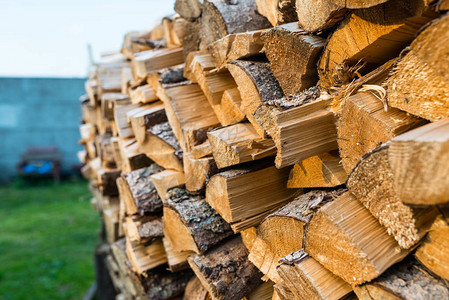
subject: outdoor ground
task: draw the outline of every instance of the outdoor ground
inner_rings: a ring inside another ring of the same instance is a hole
[[[32,186],[26,186],[22,183],[16,183],[9,187],[0,187],[0,300],[25,299],[80,299],[94,280],[93,261],[93,250],[98,241],[97,234],[100,227],[98,215],[94,212],[89,203],[90,199],[86,181],[74,180],[57,184],[47,182]]]

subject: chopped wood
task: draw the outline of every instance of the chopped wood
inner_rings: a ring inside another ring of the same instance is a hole
[[[206,289],[198,278],[198,277],[194,276],[189,282],[186,287],[185,292],[183,298],[183,300],[206,300],[210,299],[209,293],[207,289]]]
[[[447,53],[448,49],[447,43],[443,43],[449,37],[449,17],[446,15],[433,23],[419,34],[417,38],[413,41],[410,47],[410,51],[401,59],[392,72],[390,77],[386,83],[388,95],[388,104],[429,120],[434,121],[444,118],[449,117],[449,103],[447,100],[449,96],[449,92],[448,85],[449,81],[448,72],[448,65],[442,62],[440,55],[429,55],[432,53]]]
[[[331,28],[340,22],[344,17],[347,11],[344,7],[331,2],[331,0],[318,0],[314,1],[304,0],[296,0],[296,10],[298,19],[298,23],[305,31],[313,33],[314,32],[321,32],[327,29]]]
[[[350,191],[379,221],[382,225],[386,227],[389,234],[395,238],[401,247],[408,249],[417,243],[426,233],[438,213],[437,208],[412,208],[403,204],[395,191],[393,183],[393,174],[388,160],[389,152],[388,144],[377,148],[362,157],[349,176],[347,184]]]
[[[138,212],[138,208],[135,202],[134,201],[131,193],[124,178],[120,177],[116,179],[116,182],[119,193],[120,201],[124,203],[126,213],[129,215],[137,214]]]
[[[259,13],[267,18],[273,26],[277,26],[283,24],[298,21],[295,6],[295,0],[255,0],[257,8]]]
[[[246,118],[244,113],[240,109],[242,99],[241,98],[238,88],[233,88],[224,91],[221,101],[220,106],[221,115],[216,115],[222,125],[226,126],[234,124],[241,122]]]
[[[280,282],[274,285],[275,293],[273,296],[273,300],[279,300],[277,299],[284,300],[288,300],[295,299],[295,297],[293,293],[292,292],[283,281],[280,281]]]
[[[126,242],[126,252],[128,256],[133,269],[136,273],[141,274],[167,262],[165,251],[161,239],[159,239],[147,244],[134,243],[128,240]]]
[[[348,174],[363,155],[381,144],[402,133],[427,123],[422,119],[416,117],[394,108],[389,108],[385,112],[383,103],[373,92],[363,92],[353,95],[344,101],[338,123],[338,144],[344,168]]]
[[[193,148],[191,153],[194,158],[197,159],[202,158],[207,156],[212,155],[211,147],[209,141],[207,140],[201,144],[194,147]]]
[[[286,95],[295,94],[316,85],[318,78],[318,74],[316,66],[320,54],[324,46],[325,40],[320,37],[309,35],[295,22],[275,27],[264,32],[261,36],[264,43],[265,52],[270,64],[271,70],[281,86],[283,91]]]
[[[127,115],[128,112],[133,110],[134,109],[139,108],[139,104],[130,104],[130,100],[128,99],[129,100],[125,101],[116,102],[114,106],[114,119],[118,134],[121,138],[126,138],[133,137],[134,135],[132,130],[131,125],[128,120]]]
[[[183,157],[183,161],[185,178],[186,189],[191,193],[198,194],[204,191],[206,184],[210,177],[216,174],[218,171],[215,161],[212,156],[208,156],[196,159],[191,153],[184,153]]]
[[[161,266],[148,272],[147,273],[147,277],[142,277],[143,284],[146,288],[146,294],[144,299],[159,299],[163,300],[174,299],[180,299],[184,291],[187,284],[192,277],[194,273],[190,270],[185,270],[173,273],[164,266]]]
[[[215,68],[215,66],[212,55],[206,51],[200,50],[201,51],[190,52],[186,59],[184,73],[184,77],[193,82],[198,82],[198,75],[203,74],[207,75],[211,73]]]
[[[332,2],[338,5],[346,7],[351,9],[355,9],[366,8],[378,5],[386,2],[389,0],[329,0]]]
[[[160,69],[171,67],[180,64],[184,62],[183,52],[183,48],[174,48],[172,49],[168,49],[150,50],[141,52],[134,55],[132,62],[132,70],[134,78],[136,81],[140,79],[145,79],[149,73],[156,71]]]
[[[272,249],[270,247],[263,239],[258,236],[256,236],[250,248],[248,248],[249,253],[248,258],[251,263],[253,263],[265,276],[261,279],[265,281],[271,280],[276,283],[281,282],[281,278],[277,272],[276,268],[278,265],[278,260]]]
[[[125,232],[127,238],[132,242],[148,243],[158,238],[163,238],[163,223],[162,218],[151,216],[152,217],[129,216],[124,219],[126,220],[123,225]]]
[[[125,101],[129,98],[127,94],[115,93],[103,93],[101,97],[101,113],[102,117],[107,119],[110,120],[114,120],[114,105],[116,101]]]
[[[176,0],[175,2],[174,9],[179,15],[188,20],[194,20],[200,17],[201,15],[202,9],[202,5],[203,1],[201,0]]]
[[[120,139],[122,138],[112,138],[111,141],[113,149],[114,158],[116,162],[118,167],[124,172],[129,172],[149,166],[154,162],[145,155],[146,154],[141,153],[138,144],[134,138]]]
[[[289,168],[278,169],[265,163],[261,163],[256,166],[245,166],[216,174],[210,180],[207,186],[206,193],[206,198],[208,202],[228,223],[232,223],[242,221],[283,205],[292,199],[300,190],[285,188],[289,173]],[[258,224],[248,224],[250,227]]]
[[[203,197],[190,195],[185,189],[179,188],[174,188],[168,192],[167,197],[164,202],[164,233],[176,251],[193,251],[196,253],[203,253],[224,239],[232,234],[231,228],[220,216],[215,210],[211,208]]]
[[[449,280],[449,256],[448,252],[449,238],[449,224],[440,216],[434,222],[427,236],[415,253],[415,256],[419,262],[433,273],[446,280]]]
[[[416,260],[411,257],[393,266],[378,278],[369,283],[360,286],[356,286],[354,290],[358,298],[362,300],[381,299],[447,299],[449,296],[449,289],[446,282],[440,279],[434,277],[423,269]]]
[[[347,175],[341,163],[341,159],[337,151],[330,151],[332,152],[325,153],[308,158],[298,163],[296,163],[291,171],[287,185],[288,188],[308,188],[331,187],[335,187],[346,183]]]
[[[140,86],[130,90],[130,97],[131,103],[135,104],[144,103],[142,104],[150,103],[154,101],[158,100],[156,93],[152,87],[147,84]]]
[[[156,173],[150,176],[152,182],[156,189],[158,194],[162,201],[164,201],[166,197],[168,190],[175,187],[185,184],[185,177],[183,172],[176,171],[170,170],[165,170],[158,173]]]
[[[334,114],[328,110],[329,100],[325,98],[319,98],[319,92],[315,87],[306,91],[302,94],[286,98],[259,106],[254,114],[255,119],[267,132],[272,138],[275,143],[277,149],[276,166],[280,168],[294,164],[310,157],[337,149],[337,132]],[[299,105],[296,105],[296,99],[300,99]],[[279,104],[288,106],[278,108]],[[293,101],[293,107],[289,107]]]
[[[361,284],[377,277],[392,265],[402,260],[410,251],[401,249],[393,237],[389,236],[386,231],[362,204],[348,192],[322,207],[313,217],[308,226],[305,238],[305,251],[330,271],[350,284]]]
[[[190,268],[187,261],[187,257],[194,252],[185,251],[181,252],[174,250],[172,245],[168,238],[163,238],[163,243],[165,250],[167,258],[167,261],[170,271],[175,272],[176,272]]]
[[[242,32],[228,35],[216,41],[210,45],[211,54],[213,55],[215,66],[220,70],[224,68],[227,62],[239,59],[258,55],[263,52],[263,42],[261,39],[261,35],[265,30],[256,30],[254,31]]]
[[[235,82],[233,78],[229,72],[209,72],[208,74],[202,73],[197,73],[196,76],[198,83],[202,89],[207,99],[212,107],[221,103],[224,91],[237,87]]]
[[[392,139],[389,154],[389,160],[392,170],[394,182],[394,188],[400,200],[407,204],[428,205],[442,204],[449,202],[449,175],[447,167],[449,160],[449,155],[447,150],[449,146],[449,119],[445,119],[440,121],[426,125],[403,134]]]
[[[200,50],[201,44],[201,24],[200,20],[195,20],[197,21],[187,21],[185,25],[185,33],[183,45],[183,54],[185,59],[186,59],[189,53]]]
[[[262,139],[266,136],[264,130],[254,118],[253,115],[259,105],[267,101],[280,98],[284,95],[278,81],[274,76],[270,68],[269,63],[261,61],[238,60],[227,63],[227,67],[234,78],[238,86],[242,100],[240,108],[254,127]]]
[[[260,279],[261,275],[257,268],[248,261],[248,253],[239,236],[229,239],[226,243],[212,249],[203,255],[196,254],[189,256],[188,261],[191,267],[204,286],[205,286],[213,299],[239,299],[247,295],[261,283]]]
[[[201,22],[202,38],[207,46],[208,45],[221,38],[229,34],[268,28],[271,26],[268,20],[257,12],[255,0],[230,1],[220,0],[205,0],[203,6],[202,18]]]
[[[240,123],[234,125],[214,130],[208,132],[208,139],[210,143],[213,155],[218,168],[222,168],[270,156],[272,156],[277,152],[273,141],[269,138],[267,142],[262,142],[259,136],[256,132],[253,126],[248,123]],[[261,147],[250,148],[253,142],[258,143]]]
[[[293,253],[292,253],[281,259],[279,267],[276,269],[286,285],[295,296],[295,299],[323,299],[336,300],[345,298],[348,294],[352,292],[352,287],[347,283],[324,267],[302,249]]]

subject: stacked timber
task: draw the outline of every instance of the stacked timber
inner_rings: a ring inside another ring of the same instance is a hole
[[[118,299],[449,299],[449,209],[449,19],[447,1],[413,0],[318,0],[177,0],[174,8],[177,14],[165,17],[154,29],[126,34],[121,52],[105,55],[93,66],[85,85],[86,95],[80,98],[83,114],[80,143],[86,147],[79,155],[93,195],[92,204],[103,218],[102,258]]]

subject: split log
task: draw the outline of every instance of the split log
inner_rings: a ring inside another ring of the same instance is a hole
[[[125,208],[125,212],[129,215],[137,214],[138,210],[137,206],[132,197],[132,195],[130,191],[124,178],[121,177],[117,178],[116,183],[118,188],[120,200],[121,203],[124,203]]]
[[[190,20],[194,20],[198,19],[201,15],[202,9],[202,5],[203,1],[201,0],[176,0],[175,2],[174,9],[179,15],[185,19]]]
[[[162,19],[162,25],[164,33],[164,38],[166,42],[168,48],[174,48],[182,46],[182,42],[179,39],[174,30],[174,25],[176,18],[179,18],[179,16],[175,14],[176,15],[166,16]]]
[[[247,259],[248,253],[240,238],[238,236],[217,247],[213,248],[205,254],[201,255],[194,254],[188,258],[188,262],[195,273],[202,283],[207,289],[213,299],[240,299],[247,295],[261,283],[260,279],[261,275],[259,271]]]
[[[343,104],[337,128],[338,132],[338,144],[344,168],[348,174],[363,155],[381,144],[402,133],[427,123],[422,119],[416,117],[394,108],[389,108],[385,112],[384,105],[373,92],[362,92],[354,95],[345,100]]]
[[[308,253],[327,269],[350,284],[361,284],[377,277],[392,265],[406,257],[409,251],[400,248],[396,241],[385,230],[364,206],[349,193],[346,193],[321,208],[313,217],[307,229],[305,240],[305,251]]]
[[[129,172],[149,166],[154,162],[144,154],[140,152],[138,144],[134,138],[128,138],[124,139],[118,138],[112,138],[111,141],[113,149],[113,155],[118,167],[124,172]]]
[[[193,82],[198,83],[198,76],[202,74],[208,75],[212,72],[214,72],[215,66],[212,55],[207,51],[201,50],[199,51],[192,52],[188,54],[185,64],[184,73],[184,77]]]
[[[136,242],[145,244],[153,241],[158,238],[163,238],[163,222],[161,218],[153,216],[147,217],[133,216],[129,216],[125,218],[125,222],[123,225],[126,236],[130,242]]]
[[[228,1],[222,0],[205,0],[203,5],[202,22],[202,38],[207,46],[208,45],[221,38],[229,34],[255,30],[269,28],[270,24],[266,18],[257,13],[255,0]]]
[[[163,300],[176,299],[180,299],[188,283],[194,274],[191,270],[187,270],[181,271],[174,273],[168,270],[163,266],[161,266],[148,272],[147,277],[142,278],[143,284],[146,289],[146,295],[147,299],[159,299]]]
[[[129,67],[122,69],[122,78],[121,89],[121,93],[124,94],[128,93],[129,89],[134,82],[134,81],[131,68]]]
[[[277,299],[284,300],[288,300],[295,299],[295,297],[291,290],[289,289],[285,283],[285,282],[282,281],[274,285],[275,293],[273,296],[273,300],[279,300]]]
[[[242,100],[240,108],[254,127],[261,138],[265,137],[264,129],[260,126],[254,118],[253,115],[256,109],[260,104],[270,100],[281,98],[284,94],[277,80],[274,76],[270,68],[269,63],[261,61],[238,60],[227,63],[228,68],[238,86]]]
[[[257,31],[242,32],[228,35],[216,41],[210,45],[210,51],[213,56],[216,67],[220,70],[224,68],[227,62],[243,58],[259,55],[263,50],[263,42],[261,39],[261,35],[265,30],[255,30]]]
[[[187,257],[194,252],[186,251],[180,252],[173,249],[173,247],[171,243],[168,238],[163,238],[163,243],[167,258],[167,261],[170,271],[175,272],[176,272],[190,268],[187,261]]]
[[[284,282],[295,296],[295,299],[324,299],[334,300],[343,299],[352,292],[352,287],[340,278],[325,268],[302,249],[293,253],[292,253],[281,259],[279,267],[277,269]]]
[[[407,204],[430,205],[448,203],[449,199],[449,175],[447,167],[449,160],[449,119],[445,119],[437,122],[426,125],[396,137],[392,139],[389,154],[389,160],[391,165],[394,181],[394,188],[400,200]]]
[[[438,11],[448,11],[449,9],[449,1],[447,0],[439,0],[437,4],[437,7]]]
[[[168,190],[175,187],[185,184],[185,180],[184,173],[182,172],[170,170],[165,170],[154,174],[150,176],[152,182],[155,187],[160,198],[164,201],[166,197]]]
[[[219,123],[214,113],[200,87],[196,84],[186,84],[165,89],[164,102],[167,116],[170,124],[176,137],[179,142],[181,147],[184,152],[190,152],[193,146],[203,143],[206,138],[206,133],[208,129],[218,126]]]
[[[132,111],[128,113],[128,118],[131,124],[132,129],[135,137],[140,146],[145,139],[145,134],[148,129],[152,126],[167,121],[167,117],[166,117],[163,103],[159,101],[139,107],[140,109],[137,111]]]
[[[173,29],[174,36],[176,37],[177,41],[176,40],[177,45],[182,46],[183,46],[186,33],[187,20],[181,17],[177,16],[176,16],[174,20]]]
[[[111,244],[115,241],[120,237],[119,230],[119,206],[118,202],[115,202],[112,206],[106,209],[103,209],[102,214],[103,216],[104,226],[106,233],[106,237],[109,244]]]
[[[128,99],[129,99],[128,95],[119,93],[103,93],[101,97],[101,109],[100,107],[101,115],[102,117],[109,120],[113,120],[114,118],[114,103],[117,101],[122,101]]]
[[[306,89],[316,85],[318,78],[318,74],[316,66],[319,56],[324,46],[325,41],[323,38],[311,35],[307,35],[305,31],[295,22],[272,28],[264,32],[261,37],[264,43],[265,52],[267,57],[270,62],[271,70],[282,88],[283,92],[287,95],[296,94]]]
[[[435,121],[449,116],[449,88],[448,64],[442,62],[442,55],[448,51],[448,46],[444,41],[449,38],[449,17],[446,15],[432,24],[420,33],[418,37],[413,41],[410,47],[410,51],[401,59],[392,72],[390,77],[386,83],[388,90],[388,104],[429,120]]]
[[[132,59],[133,55],[136,53],[148,50],[151,50],[153,47],[145,43],[140,43],[140,40],[146,40],[151,39],[150,35],[151,35],[149,31],[137,32],[139,31],[133,31],[125,34],[124,37],[122,47],[120,52],[128,59]]]
[[[148,74],[157,70],[174,66],[180,64],[184,62],[183,52],[183,48],[175,48],[173,49],[166,49],[150,50],[138,53],[135,54],[132,61],[132,70],[135,82],[136,81],[146,78]]]
[[[237,169],[222,172],[215,175],[211,178],[206,189],[206,198],[209,204],[229,223],[240,222],[281,206],[290,201],[301,191],[296,189],[287,189],[286,184],[289,173],[289,168],[277,169],[264,161],[256,165],[244,166]],[[258,224],[247,224],[247,228]]]
[[[123,138],[127,138],[132,137],[134,135],[132,130],[131,125],[128,121],[127,117],[127,113],[130,111],[139,107],[139,105],[135,104],[130,104],[130,100],[128,99],[129,100],[119,101],[121,102],[116,102],[114,106],[114,119],[117,132],[119,137]]]
[[[210,143],[213,155],[218,168],[222,168],[270,156],[272,156],[276,153],[276,149],[272,140],[262,141],[254,129],[253,126],[248,123],[240,123],[226,127],[214,130],[208,132],[208,139]],[[253,141],[263,146],[259,148],[249,148]]]
[[[185,29],[185,33],[183,45],[183,54],[185,59],[186,59],[189,53],[200,50],[201,44],[201,19],[199,19],[195,21],[187,21],[186,24]]]
[[[203,253],[224,239],[232,235],[231,228],[220,216],[215,210],[211,208],[204,198],[190,195],[185,189],[179,188],[174,188],[168,192],[167,197],[164,202],[164,233],[176,251],[193,251],[196,253]]]
[[[233,88],[224,91],[223,96],[220,103],[221,115],[217,117],[222,125],[226,126],[238,123],[244,121],[245,115],[240,108],[242,100],[238,88]]]
[[[144,244],[132,242],[128,240],[126,242],[126,252],[133,269],[137,274],[141,274],[154,268],[167,262],[165,251],[162,243],[162,239],[158,239],[148,244]]]
[[[295,0],[255,0],[257,9],[260,14],[268,19],[273,26],[277,26],[283,24],[298,21],[295,6]]]
[[[402,49],[408,45],[422,26],[432,20],[436,15],[429,10],[426,15],[426,0],[399,0],[389,2],[369,8],[354,11],[340,24],[329,40],[319,63],[318,71],[320,75],[320,85],[326,89],[348,83],[359,74],[371,70],[389,60],[398,56]]]
[[[331,2],[331,0],[318,0],[314,1],[304,0],[296,0],[296,10],[298,18],[298,23],[305,31],[310,32],[321,32],[332,27],[340,22],[344,17],[347,11],[344,7]]]
[[[321,97],[318,88],[313,87],[300,94],[268,102],[258,107],[254,114],[255,120],[264,128],[274,141],[277,148],[276,166],[280,168],[294,164],[310,157],[337,149],[337,133],[334,114],[327,109],[331,101],[326,97]]]
[[[193,148],[191,153],[194,158],[197,159],[212,155],[211,147],[209,141],[207,140],[201,144],[194,147]]]
[[[378,278],[369,283],[359,286],[354,287],[354,291],[360,300],[382,299],[447,299],[449,296],[449,289],[446,282],[434,277],[423,269],[416,260],[411,257],[393,266]]]
[[[449,280],[449,255],[448,251],[449,247],[449,225],[442,217],[438,217],[433,224],[427,236],[421,245],[416,251],[415,256],[422,265],[423,265],[433,273],[446,280]]]
[[[270,280],[276,283],[282,282],[281,278],[277,272],[276,268],[278,265],[278,260],[275,253],[271,248],[260,236],[256,235],[253,242],[251,246],[247,248],[249,252],[248,258],[250,262],[254,264],[264,275],[261,279],[265,281]]]
[[[162,207],[162,202],[158,195],[156,190],[151,180],[150,176],[157,172],[161,171],[161,168],[155,164],[154,164],[149,167],[144,168],[127,173],[126,173],[121,176],[125,179],[126,187],[127,187],[140,215],[143,215],[158,212]]]
[[[183,300],[210,300],[210,297],[207,289],[206,289],[198,278],[198,277],[194,276],[189,282],[186,287],[185,290],[184,297],[183,295]]]
[[[196,194],[203,192],[209,179],[218,172],[216,164],[213,158],[209,156],[203,157],[197,159],[193,157],[191,153],[184,153],[183,157],[183,161],[185,178],[186,189],[190,192]]]
[[[341,163],[341,159],[337,151],[330,151],[332,152],[325,153],[308,158],[294,165],[293,169],[291,170],[287,186],[289,188],[307,188],[330,187],[335,187],[346,183],[347,175]]]
[[[147,84],[133,88],[135,89],[131,88],[129,92],[129,96],[131,101],[131,103],[136,104],[142,103],[143,104],[150,103],[154,101],[158,100],[158,98],[156,94],[156,92],[152,87]]]
[[[97,171],[97,179],[100,191],[103,196],[116,196],[118,195],[118,191],[116,183],[116,179],[120,176],[121,172],[121,170],[115,169],[101,169]]]

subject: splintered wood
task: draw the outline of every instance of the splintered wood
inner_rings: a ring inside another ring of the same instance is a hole
[[[163,17],[153,28],[126,33],[120,52],[106,53],[92,65],[80,100],[82,115],[78,156],[83,165],[80,173],[89,180],[93,207],[102,217],[101,243],[96,250],[96,262],[106,266],[98,271],[99,288],[108,282],[114,299],[252,300],[367,299],[449,299],[449,87],[449,0],[175,0],[175,14]]]

